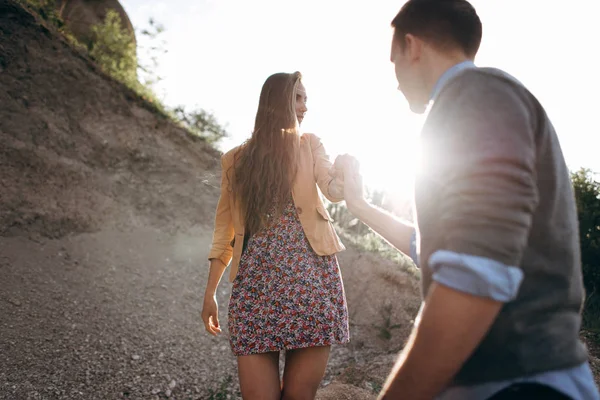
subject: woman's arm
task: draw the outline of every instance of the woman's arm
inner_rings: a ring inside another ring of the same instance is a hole
[[[206,331],[215,336],[221,333],[221,329],[218,316],[218,306],[216,296],[216,290],[226,267],[220,260],[215,258],[210,261],[210,269],[207,287],[205,293],[201,315]]]
[[[233,226],[233,220],[231,212],[228,189],[229,185],[229,181],[227,175],[228,165],[225,154],[221,159],[222,178],[221,179],[221,192],[216,212],[212,246],[209,254],[210,266],[210,270],[204,297],[203,307],[201,315],[205,326],[206,331],[213,335],[219,334],[221,329],[218,317],[218,306],[216,298],[216,292],[217,288],[226,268],[232,257],[233,251],[231,242],[235,234]]]
[[[215,292],[219,282],[226,267],[229,263],[233,254],[233,249],[231,242],[235,235],[232,215],[230,207],[229,194],[228,190],[229,186],[229,180],[227,175],[227,171],[230,163],[226,162],[226,154],[221,159],[221,165],[222,173],[221,182],[221,192],[216,211],[215,220],[215,225],[211,249],[208,257],[211,262],[211,270],[210,274],[213,279],[209,279],[207,286],[207,292]]]
[[[397,249],[403,253],[411,257],[416,264],[417,262],[415,243],[416,235],[415,227],[412,223],[405,221],[382,209],[372,205],[366,200],[364,194],[362,177],[360,173],[358,159],[346,154],[338,157],[335,162],[335,166],[332,172],[336,180],[343,182],[344,197],[349,211],[366,225]]]
[[[309,134],[309,138],[311,146],[314,162],[314,174],[316,182],[324,196],[331,202],[336,203],[344,200],[343,192],[343,188],[339,187],[330,174],[332,163],[320,139],[315,134]]]

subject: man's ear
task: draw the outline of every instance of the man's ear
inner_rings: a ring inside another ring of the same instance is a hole
[[[405,40],[404,53],[408,58],[410,62],[418,61],[421,58],[424,46],[424,42],[419,38],[411,34],[405,34]]]

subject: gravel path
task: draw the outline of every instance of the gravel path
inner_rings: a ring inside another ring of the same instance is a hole
[[[200,229],[187,235],[169,236],[158,231],[138,229],[132,232],[103,231],[98,233],[78,235],[57,240],[32,240],[22,237],[0,238],[0,338],[0,352],[5,360],[0,366],[0,399],[159,399],[163,398],[190,399],[218,399],[215,393],[229,393],[233,399],[237,390],[235,361],[230,351],[226,335],[215,338],[204,332],[199,316],[203,291],[207,276],[206,259],[209,229]],[[350,357],[350,348],[338,347],[334,351],[326,384],[332,374],[339,372]],[[230,284],[223,282],[218,293],[221,318],[224,323]]]
[[[0,351],[5,360],[0,365],[0,399],[216,399],[238,398],[235,360],[231,354],[226,335],[215,338],[205,333],[199,317],[204,286],[207,278],[206,257],[211,230],[199,227],[187,234],[169,235],[155,229],[138,228],[128,232],[104,230],[100,232],[79,234],[54,240],[19,237],[0,237]],[[363,372],[353,366],[373,360],[374,355],[398,350],[410,325],[406,306],[415,307],[415,289],[409,279],[393,270],[394,266],[350,249],[340,255],[351,316],[352,344],[334,347],[323,387],[330,383],[334,376],[349,370],[341,382],[360,385],[365,393],[374,393],[393,360],[389,356],[376,373]],[[377,334],[382,324],[381,301],[398,286],[405,285],[404,295],[395,291],[398,305],[386,318],[406,322],[400,332],[392,332],[392,339],[380,339]],[[226,322],[226,309],[230,285],[222,281],[218,294],[222,322]],[[321,398],[336,399],[335,389],[329,388]],[[380,292],[371,290],[376,282]]]
[[[219,380],[235,374],[235,365],[227,345],[227,337],[213,338],[204,334],[199,317],[203,285],[205,278],[206,234],[170,237],[159,232],[150,230],[126,233],[102,232],[37,243],[21,237],[0,239],[1,268],[2,280],[0,284],[0,351],[7,359],[0,366],[0,399],[57,399],[62,398],[101,399],[126,398],[144,399],[163,398],[209,398],[209,389],[217,386]],[[220,302],[225,305],[228,291],[224,284],[219,293]]]

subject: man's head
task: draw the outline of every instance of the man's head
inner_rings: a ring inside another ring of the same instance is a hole
[[[400,89],[406,98],[413,112],[422,113],[425,109],[435,82],[446,69],[459,62],[474,59],[480,45],[482,34],[482,24],[473,6],[466,0],[408,0],[391,23],[394,30],[390,59],[395,65],[395,70]]]

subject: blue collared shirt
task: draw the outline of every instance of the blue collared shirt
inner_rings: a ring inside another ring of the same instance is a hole
[[[458,254],[447,251],[439,251],[431,256],[429,265],[425,267],[434,269],[433,280],[445,286],[451,287],[457,290],[479,296],[484,296],[503,302],[508,302],[514,298],[523,279],[522,271],[518,267],[501,265],[497,261],[464,254]],[[600,398],[589,363],[586,362],[574,367],[560,370],[541,373],[536,375],[495,382],[490,382],[468,387],[462,386],[448,388],[438,396],[436,400],[484,400],[512,384],[526,382],[543,384],[551,387],[569,396],[575,400],[600,400]],[[472,61],[464,61],[453,66],[443,73],[434,86],[430,96],[430,104],[435,101],[439,94],[446,84],[466,69],[477,68]],[[411,237],[410,255],[414,262],[419,265],[417,236],[415,231]]]
[[[469,60],[458,63],[451,67],[442,74],[434,86],[430,96],[430,101],[434,101],[435,99],[446,84],[460,73],[465,70],[475,68],[477,68],[473,61]]]

